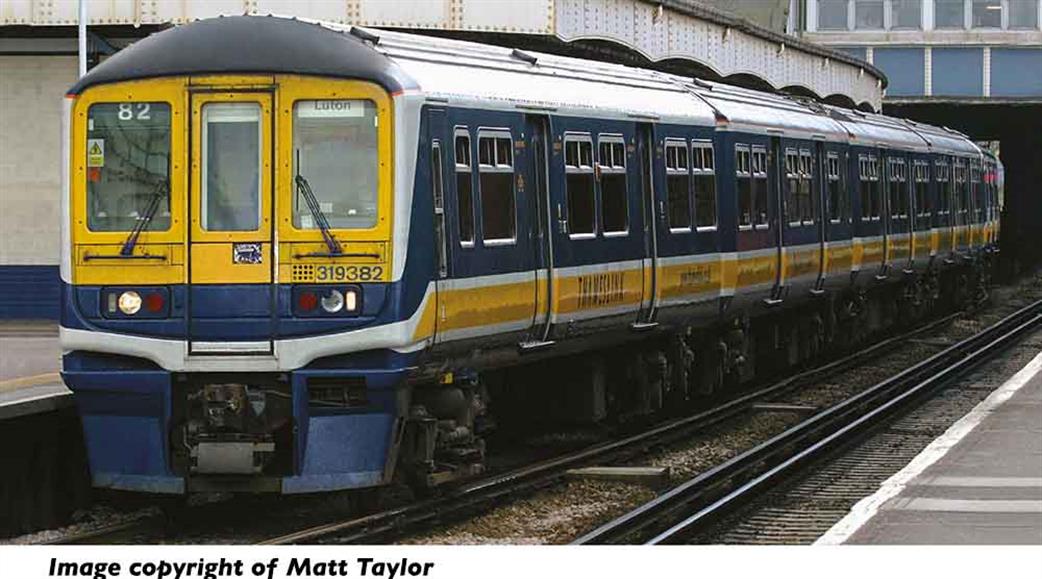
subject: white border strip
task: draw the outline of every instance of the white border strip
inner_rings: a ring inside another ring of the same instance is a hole
[[[1024,367],[931,443],[906,466],[883,483],[878,491],[855,504],[849,513],[816,541],[814,545],[838,545],[845,542],[880,510],[883,504],[900,493],[927,468],[942,458],[958,443],[973,430],[988,416],[1009,399],[1022,387],[1042,371],[1042,353],[1039,353]]]

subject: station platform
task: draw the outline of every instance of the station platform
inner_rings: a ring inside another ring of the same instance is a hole
[[[57,325],[48,322],[40,323],[8,322],[0,324],[0,420],[52,411],[73,405],[72,393],[64,386],[58,373],[60,366],[60,349]]]
[[[816,544],[1017,544],[1042,545],[1042,352],[921,452],[912,462],[881,485],[879,491],[857,503],[849,514],[818,540]]]

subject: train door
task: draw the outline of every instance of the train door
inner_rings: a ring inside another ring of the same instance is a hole
[[[786,237],[785,231],[786,216],[783,195],[782,177],[785,171],[783,145],[779,137],[772,137],[770,141],[770,152],[762,157],[760,163],[764,165],[758,169],[766,176],[771,176],[761,184],[767,187],[768,194],[774,207],[773,218],[763,217],[767,222],[775,225],[773,238],[775,246],[775,259],[774,263],[775,281],[770,295],[764,302],[768,305],[778,305],[783,301],[785,294],[786,275],[784,270]],[[755,152],[753,156],[754,174],[758,171]],[[769,212],[768,206],[761,209]]]
[[[530,339],[520,344],[523,351],[553,344],[549,339],[553,323],[554,283],[554,270],[551,204],[549,189],[549,148],[551,144],[550,118],[544,115],[526,115],[527,147],[529,152],[528,179],[532,189],[527,201],[532,213],[533,260],[537,269],[536,284],[536,305],[532,332]]]
[[[554,117],[549,169],[553,278],[552,300],[553,336],[561,337],[609,328],[623,328],[637,320],[641,308],[644,275],[641,270],[645,254],[640,183],[636,150],[636,124],[585,119]]]
[[[911,253],[910,204],[908,160],[905,154],[891,154],[886,157],[886,198],[885,205],[887,209],[885,216],[886,247],[885,256],[887,273],[896,267],[907,271]]]
[[[637,327],[654,323],[656,309],[658,305],[658,233],[659,225],[655,217],[656,199],[654,172],[654,127],[649,124],[639,124],[637,128],[636,151],[639,164],[641,209],[643,243],[645,256],[642,261],[643,293],[640,312],[636,323]]]
[[[781,149],[778,156],[779,189],[781,194],[779,228],[784,242],[781,281],[790,291],[816,289],[821,276],[821,223],[820,210],[821,204],[820,181],[817,168],[818,144],[788,140],[780,141]]]
[[[876,280],[883,280],[888,277],[890,268],[890,243],[891,243],[889,193],[889,177],[888,162],[890,157],[881,149],[876,149],[878,161],[878,178],[875,184],[876,188],[879,214],[879,233],[881,237],[881,244],[882,250],[880,258],[881,262],[876,275]]]
[[[448,110],[444,138],[453,140],[451,150],[446,142],[440,148],[447,172],[444,206],[446,216],[447,276],[438,282],[437,344],[452,342],[452,349],[467,350],[478,344],[487,347],[522,343],[529,338],[536,306],[536,272],[532,246],[536,239],[530,234],[534,213],[526,201],[530,195],[528,175],[529,155],[524,139],[525,125],[519,114]]]
[[[221,91],[208,89],[191,93],[191,190],[189,208],[188,270],[189,274],[187,341],[190,355],[221,354],[274,354],[276,287],[273,282],[275,268],[273,246],[274,217],[273,186],[276,172],[272,161],[273,143],[273,94],[269,91]]]
[[[928,157],[923,156],[912,158],[909,177],[912,185],[914,207],[912,211],[914,218],[911,228],[912,234],[911,262],[917,269],[922,270],[924,266],[928,264],[931,253],[931,226],[932,213],[936,211],[936,207],[932,207],[930,189],[930,162]]]
[[[446,175],[450,174],[451,144],[448,140],[447,122],[444,109],[433,109],[427,109],[427,127],[426,142],[421,141],[421,152],[425,146],[429,152],[428,179],[430,186],[433,221],[432,241],[434,249],[434,312],[440,312],[439,295],[444,288],[449,274],[449,260],[445,203]],[[431,344],[436,340],[440,315],[435,315]],[[421,177],[425,172],[421,170],[417,172]]]
[[[934,182],[936,198],[936,209],[934,219],[937,230],[937,239],[936,243],[937,251],[945,262],[949,262],[953,251],[954,233],[953,225],[952,172],[951,160],[949,156],[937,155],[934,161]]]
[[[815,205],[814,217],[816,225],[818,250],[818,269],[815,283],[812,292],[819,295],[824,284],[825,270],[825,246],[827,223],[826,198],[827,188],[827,173],[825,149],[824,143],[816,142],[813,149],[814,160],[813,165],[814,185],[811,193],[815,200]]]
[[[858,179],[850,180],[849,153],[839,146],[833,145],[823,145],[822,164],[823,181],[822,185],[824,198],[822,205],[823,273],[824,282],[834,287],[842,287],[848,279],[853,265],[853,248],[852,197],[857,194],[855,186],[848,187],[848,182],[858,183]]]

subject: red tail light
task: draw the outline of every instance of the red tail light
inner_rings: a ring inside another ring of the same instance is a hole
[[[156,313],[162,311],[165,305],[165,299],[161,293],[149,293],[145,299],[145,306],[148,311]]]
[[[312,311],[318,306],[318,296],[313,292],[301,292],[298,296],[298,306],[301,311]]]

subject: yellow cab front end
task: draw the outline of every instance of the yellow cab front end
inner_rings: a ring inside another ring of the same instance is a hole
[[[70,97],[66,263],[62,319],[65,380],[77,395],[95,486],[164,493],[218,490],[306,492],[382,484],[390,476],[393,432],[399,420],[399,385],[407,365],[365,354],[365,330],[397,321],[392,275],[393,189],[392,97],[385,88],[368,81],[285,74],[173,76],[99,84]],[[347,343],[359,355],[322,357],[310,353],[318,343]]]

